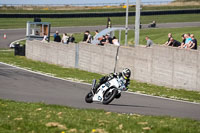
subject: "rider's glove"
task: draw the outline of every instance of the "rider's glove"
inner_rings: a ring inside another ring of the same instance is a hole
[[[117,73],[111,73],[109,76],[109,77],[114,78],[118,77],[117,76]]]

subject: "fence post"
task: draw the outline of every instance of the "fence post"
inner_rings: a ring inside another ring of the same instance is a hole
[[[75,44],[75,68],[78,68],[79,66],[79,44]]]
[[[140,27],[140,10],[141,0],[136,0],[136,10],[135,23],[135,46],[139,45],[139,41]]]

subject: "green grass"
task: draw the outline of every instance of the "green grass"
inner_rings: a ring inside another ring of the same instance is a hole
[[[115,133],[175,133],[200,133],[200,122],[193,120],[169,117],[165,116],[161,117],[155,116],[146,116],[134,114],[120,114],[116,113],[106,112],[102,110],[82,109],[78,109],[56,105],[47,105],[40,103],[31,103],[17,102],[4,100],[0,100],[0,132],[5,133],[67,133]]]
[[[95,17],[93,18],[42,18],[42,21],[45,22],[50,22],[53,28],[54,27],[73,26],[86,26],[105,25],[106,28],[107,18],[108,17]],[[141,16],[141,22],[142,24],[146,24],[150,23],[154,20],[158,21],[157,22],[157,23],[161,23],[180,22],[199,22],[200,20],[200,14],[184,14],[182,15],[164,15],[146,16]],[[26,26],[27,21],[33,21],[33,18],[0,18],[0,28],[3,29],[21,28],[25,28]],[[112,25],[125,25],[125,17],[111,17]],[[134,24],[135,22],[135,17],[133,16],[131,17],[129,17],[129,24]]]
[[[140,30],[140,44],[145,45],[146,45],[146,42],[145,37],[148,36],[149,36],[152,41],[156,44],[163,44],[167,41],[168,37],[168,33],[172,33],[174,39],[178,41],[182,42],[181,34],[187,33],[194,34],[198,42],[200,42],[199,31],[200,31],[200,27],[186,27],[184,28],[164,28],[148,29],[144,29]],[[134,43],[134,31],[131,31],[131,29],[128,33],[128,41],[129,45],[133,45]],[[124,44],[125,42],[125,34],[126,33],[122,32],[122,43],[120,44]],[[118,34],[116,31],[116,36],[118,39]]]
[[[91,83],[93,79],[99,79],[104,75],[96,74],[98,73],[93,73],[77,69],[69,68],[65,68],[58,66],[50,64],[30,60],[20,56],[14,56],[13,51],[0,51],[0,62],[3,62],[30,69],[34,71],[39,71],[43,73],[47,73],[53,75],[57,77],[61,77],[61,78],[77,80],[84,82]],[[151,84],[143,83],[132,80],[131,81],[131,82],[129,90],[135,92],[153,95],[155,96],[159,96],[188,101],[196,102],[200,102],[200,92],[192,91],[188,91],[180,89],[167,88],[167,87],[153,85]]]

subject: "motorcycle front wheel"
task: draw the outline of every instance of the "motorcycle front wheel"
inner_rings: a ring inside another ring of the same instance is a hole
[[[85,101],[88,103],[92,103],[93,102],[92,97],[93,99],[93,96],[92,92],[89,92],[85,97]]]
[[[118,92],[118,90],[117,89],[113,89],[111,93],[108,89],[104,94],[103,98],[103,102],[102,103],[104,104],[108,104],[113,101],[113,100]]]

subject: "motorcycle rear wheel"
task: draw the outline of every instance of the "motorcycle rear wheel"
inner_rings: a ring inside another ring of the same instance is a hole
[[[85,97],[85,101],[88,103],[92,103],[93,102],[92,97],[93,99],[93,96],[92,92],[89,92]]]
[[[104,99],[102,103],[104,104],[108,104],[113,101],[113,100],[118,92],[118,90],[117,89],[113,89],[112,92],[109,92],[109,90],[106,91],[103,97]]]

